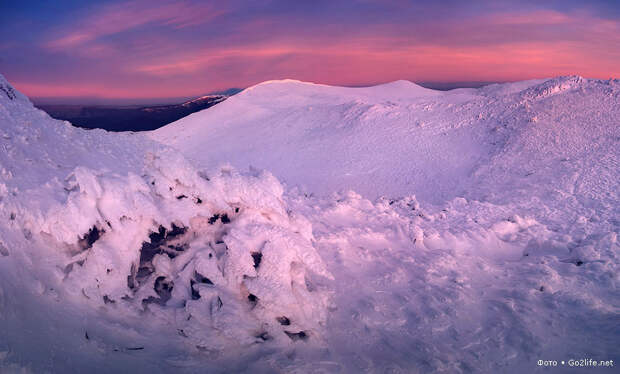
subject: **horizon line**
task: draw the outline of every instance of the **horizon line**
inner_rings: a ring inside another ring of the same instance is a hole
[[[234,87],[198,95],[192,95],[169,97],[127,97],[81,96],[27,96],[35,105],[78,105],[107,106],[124,105],[129,106],[152,105],[164,105],[179,104],[199,97],[211,95],[219,95],[232,96],[254,85],[242,88]],[[442,91],[446,91],[459,88],[478,88],[492,84],[516,82],[520,80],[510,81],[477,81],[473,80],[455,81],[443,82],[445,81],[414,81],[403,79],[411,82],[426,88]],[[393,82],[376,82],[364,84],[346,85],[332,85],[342,87],[359,88],[370,87]],[[230,91],[237,91],[231,94],[223,94]],[[275,79],[277,80],[284,80],[286,79]]]

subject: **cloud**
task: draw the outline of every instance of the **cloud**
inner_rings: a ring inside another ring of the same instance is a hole
[[[149,24],[157,24],[179,29],[202,24],[207,22],[224,13],[221,7],[216,8],[212,5],[203,2],[195,3],[187,1],[179,2],[153,2],[142,0],[135,0],[130,2],[108,5],[97,9],[91,14],[87,15],[83,22],[78,22],[76,26],[71,26],[58,37],[46,43],[47,47],[53,49],[66,49],[76,47],[105,36],[116,34]]]
[[[489,20],[489,23],[500,25],[554,25],[571,23],[575,20],[568,15],[557,11],[549,10],[537,10],[539,11],[525,12],[520,12],[500,13],[492,14]]]
[[[455,1],[455,7],[411,5],[407,0],[393,0],[387,5],[377,0],[352,1],[346,8],[334,0],[310,4],[275,0],[248,2],[203,3],[135,0],[122,5],[117,3],[88,9],[81,21],[68,24],[66,19],[44,48],[29,48],[21,55],[11,48],[7,54],[28,64],[13,62],[3,64],[22,71],[20,79],[29,94],[40,96],[58,92],[111,97],[156,97],[193,95],[234,86],[245,87],[269,79],[292,78],[336,85],[362,85],[400,79],[423,81],[502,81],[575,74],[598,78],[620,75],[617,63],[620,59],[620,20],[604,17],[585,8],[564,10],[529,7],[497,7],[481,9]],[[51,61],[43,66],[39,61]]]
[[[423,72],[434,75],[425,79],[458,79],[458,73],[466,74],[468,79],[486,79],[485,74],[496,79],[518,79],[519,74],[531,76],[534,71],[544,74],[564,74],[581,72],[599,76],[610,66],[607,62],[619,59],[619,53],[604,47],[620,43],[620,24],[585,14],[567,14],[554,11],[508,12],[486,14],[465,19],[457,23],[422,23],[415,25],[370,25],[355,33],[335,33],[331,26],[318,25],[314,28],[293,31],[294,25],[262,20],[241,26],[242,34],[249,36],[230,45],[205,47],[188,45],[177,53],[170,53],[147,60],[136,61],[129,67],[130,71],[159,77],[190,75],[220,69],[224,63],[241,62],[253,71],[265,61],[277,61],[283,72],[300,73],[294,66],[319,66],[319,61],[323,61],[322,66],[347,77],[376,75],[390,67],[399,73],[401,78],[423,77],[418,73]],[[315,74],[325,79],[326,75],[310,69]],[[333,83],[336,73],[327,78]],[[337,69],[329,66],[343,66]]]

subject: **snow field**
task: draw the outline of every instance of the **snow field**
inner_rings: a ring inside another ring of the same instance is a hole
[[[574,76],[439,93],[404,81],[363,89],[330,87],[291,81],[269,81],[147,136],[81,130],[48,117],[0,77],[0,247],[0,370],[10,372],[66,372],[78,369],[91,372],[437,372],[448,373],[545,371],[535,362],[585,357],[606,360],[619,357],[618,228],[619,81],[593,81]]]

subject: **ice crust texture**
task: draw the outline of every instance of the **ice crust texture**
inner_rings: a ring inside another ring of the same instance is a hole
[[[620,300],[618,288],[620,81],[565,77],[438,92],[404,81],[366,88],[332,87],[288,80],[261,83],[219,104],[146,135],[80,129],[48,117],[0,76],[0,370],[11,372],[119,372],[505,372],[542,371],[536,361],[589,357],[602,360],[620,358]]]

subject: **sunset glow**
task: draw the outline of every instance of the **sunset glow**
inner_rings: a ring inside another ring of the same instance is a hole
[[[290,78],[335,85],[366,85],[402,79],[420,82],[474,82],[509,81],[574,74],[595,78],[607,78],[620,76],[620,5],[602,1],[582,2],[560,1],[478,2],[473,6],[467,2],[446,1],[433,5],[424,5],[401,0],[379,1],[374,0],[298,2],[282,1],[180,2],[134,0],[130,2],[69,2],[62,5],[2,4],[0,8],[0,71],[26,94],[34,98],[55,97],[89,97],[130,99],[188,97],[233,87],[245,87],[270,79]]]

